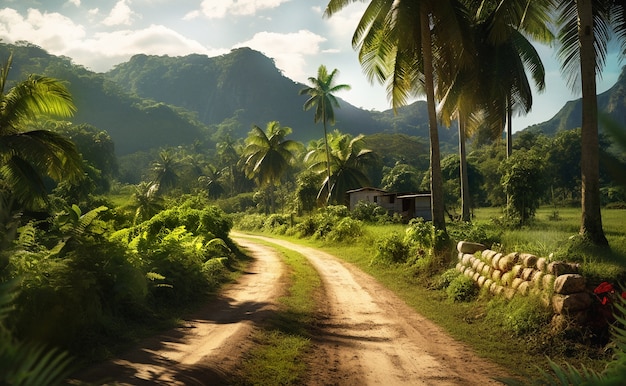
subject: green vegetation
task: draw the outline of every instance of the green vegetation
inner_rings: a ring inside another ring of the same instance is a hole
[[[292,251],[286,250],[271,244],[272,248],[281,251],[283,260],[289,268],[289,282],[288,295],[279,299],[282,306],[277,313],[264,321],[262,328],[254,337],[255,347],[245,357],[241,371],[238,375],[246,385],[296,385],[301,384],[307,370],[306,361],[306,353],[310,343],[310,329],[316,309],[315,299],[321,287],[321,283],[318,275],[314,268],[308,263],[305,257]]]
[[[287,222],[279,226],[268,226],[264,216],[246,216],[236,223],[235,228],[268,233],[324,250],[358,266],[395,292],[420,313],[443,327],[454,337],[471,345],[479,354],[508,368],[513,374],[525,377],[535,374],[538,368],[549,371],[550,365],[548,358],[559,364],[568,363],[576,367],[584,366],[600,373],[612,359],[612,344],[607,341],[607,332],[582,329],[552,330],[550,326],[550,315],[541,301],[535,297],[515,298],[512,303],[480,291],[474,284],[453,268],[456,261],[456,250],[453,245],[459,240],[479,241],[506,252],[534,252],[543,257],[567,258],[557,253],[572,242],[568,238],[577,233],[580,209],[559,207],[560,221],[548,220],[554,208],[542,207],[537,210],[536,220],[522,229],[515,227],[502,227],[502,209],[476,209],[473,224],[449,223],[449,232],[452,236],[446,266],[434,265],[429,256],[434,240],[433,227],[418,221],[409,227],[405,224],[361,222],[361,233],[342,240],[333,240],[326,236],[332,234],[340,216],[350,214],[339,207],[330,206],[310,216],[295,219],[293,227]],[[621,217],[625,214],[624,210],[605,210],[605,227],[613,248],[611,252],[601,249],[590,249],[580,261],[585,275],[595,272],[595,276],[590,276],[591,284],[602,281],[621,283],[626,277],[626,254]],[[535,245],[535,250],[526,249]]]

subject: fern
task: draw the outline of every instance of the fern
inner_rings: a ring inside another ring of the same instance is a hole
[[[4,322],[13,308],[12,304],[17,295],[14,283],[2,283],[0,287],[0,384],[17,385],[56,385],[61,383],[70,373],[71,358],[64,352],[54,349],[49,350],[40,345],[18,342],[12,337],[10,331],[4,326]]]

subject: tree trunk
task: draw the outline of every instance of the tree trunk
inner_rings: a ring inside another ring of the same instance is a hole
[[[326,205],[330,205],[331,195],[331,182],[330,159],[330,154],[327,135],[326,118],[326,106],[323,106],[323,117],[324,139],[326,156],[327,164],[327,182],[328,194],[326,200]]]
[[[460,181],[462,216],[462,221],[467,222],[471,221],[470,212],[470,200],[467,165],[466,158],[466,152],[465,121],[465,114],[459,113],[459,118],[458,122],[459,128],[459,146],[460,168]]]
[[[445,218],[443,196],[443,188],[442,175],[440,161],[440,154],[437,119],[435,105],[433,69],[433,59],[431,39],[430,20],[428,10],[422,1],[420,8],[420,16],[422,53],[424,69],[425,86],[429,120],[430,148],[431,190],[431,206],[432,222],[435,229],[445,231]]]
[[[507,158],[511,156],[512,152],[512,109],[511,96],[507,94],[506,101],[506,115],[507,113],[506,120],[506,142],[507,140],[506,146]]]
[[[592,0],[576,0],[579,24],[578,34],[580,45],[581,76],[582,94],[582,123],[581,130],[582,142],[581,147],[582,205],[582,214],[580,234],[587,238],[595,245],[608,246],[608,242],[604,234],[602,226],[599,181],[599,157],[598,120],[596,86],[596,58],[593,44],[594,40],[592,9]]]

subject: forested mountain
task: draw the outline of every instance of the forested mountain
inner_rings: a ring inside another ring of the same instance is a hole
[[[278,120],[281,124],[293,128],[293,138],[304,142],[321,137],[321,126],[314,124],[312,111],[303,111],[303,105],[308,96],[298,94],[305,85],[287,78],[276,68],[274,62],[262,54],[249,48],[234,49],[228,54],[212,58],[202,55],[190,55],[182,57],[136,55],[127,62],[118,65],[105,75],[128,91],[144,97],[183,107],[188,110],[197,112],[199,120],[208,125],[215,125],[233,117],[239,122],[238,131],[233,136],[244,137],[253,124],[263,127],[269,121]],[[340,108],[335,110],[337,129],[350,134],[401,133],[428,138],[426,103],[421,101],[400,109],[397,116],[390,110],[383,112],[368,111],[357,108],[342,100],[339,93]],[[456,134],[454,130],[441,129],[442,143],[456,144]]]
[[[195,122],[180,109],[132,96],[102,75],[73,64],[69,58],[50,55],[39,47],[28,44],[14,45],[0,44],[0,60],[3,64],[13,51],[13,63],[9,74],[10,80],[20,80],[31,74],[47,75],[65,81],[78,109],[72,120],[75,124],[88,123],[102,130],[106,130],[115,142],[116,153],[120,155],[153,148],[191,143],[206,136],[206,127],[199,122]]]
[[[620,76],[615,85],[605,92],[598,95],[598,111],[607,115],[622,127],[626,127],[626,67],[624,67]],[[582,108],[582,99],[576,99],[578,100],[568,101],[558,113],[548,121],[528,127],[527,130],[541,132],[547,135],[552,136],[560,131],[573,129],[581,126]]]

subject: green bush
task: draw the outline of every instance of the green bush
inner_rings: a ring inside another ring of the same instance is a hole
[[[461,274],[456,268],[452,268],[447,270],[441,274],[437,276],[432,285],[433,289],[446,289],[449,287],[453,280],[457,278]]]
[[[457,242],[462,240],[480,243],[487,245],[488,247],[495,243],[500,242],[502,230],[502,228],[494,227],[490,227],[483,223],[473,222],[452,222],[447,225],[447,231],[451,239]]]
[[[335,242],[339,241],[344,242],[348,242],[352,241],[356,239],[363,234],[363,225],[361,221],[353,219],[348,217],[349,218],[343,218],[333,226],[326,236],[326,240]]]
[[[390,217],[387,212],[387,210],[375,203],[364,201],[359,201],[352,210],[351,215],[352,218],[363,221],[372,223],[375,222],[384,222]]]
[[[474,299],[477,295],[479,291],[478,285],[470,278],[463,275],[459,275],[451,281],[449,285],[446,290],[448,298],[456,302],[466,302]]]
[[[403,236],[398,233],[393,233],[388,236],[377,239],[375,242],[376,253],[371,263],[385,262],[386,263],[405,263],[409,257],[410,249],[405,242]]]

